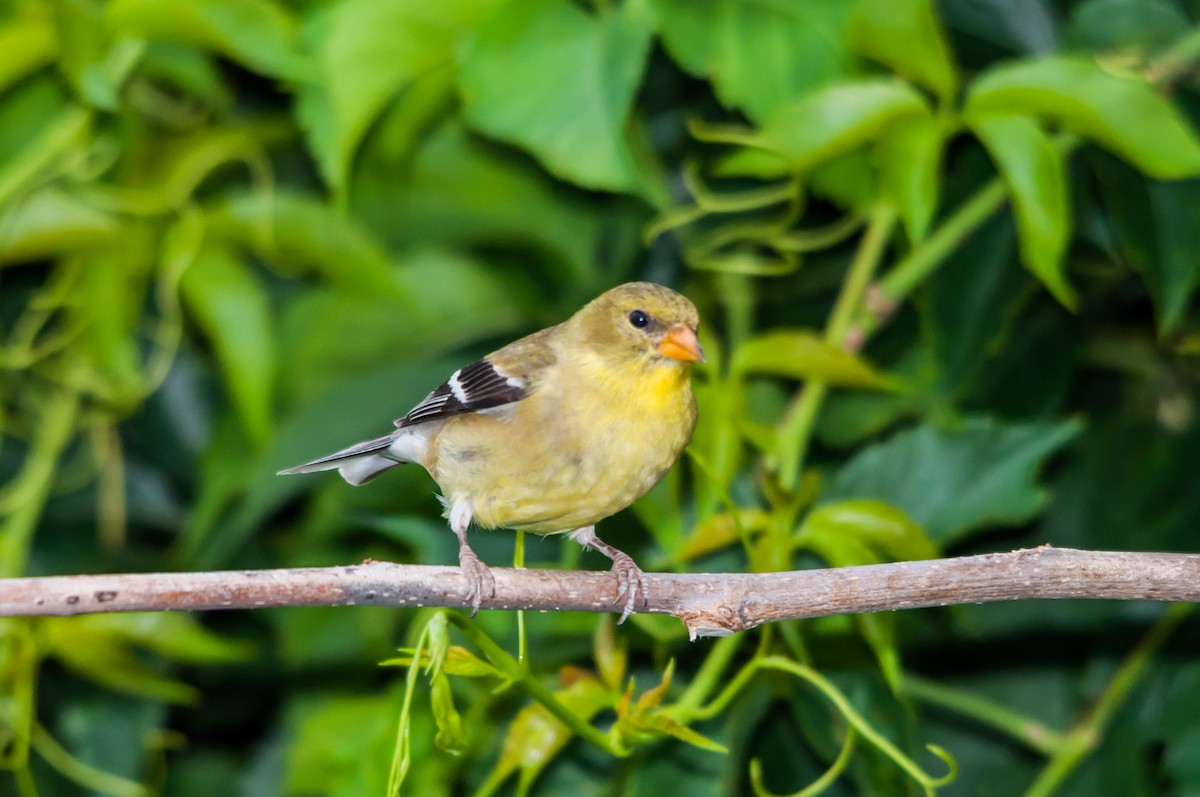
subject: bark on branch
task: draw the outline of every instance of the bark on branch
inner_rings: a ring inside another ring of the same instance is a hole
[[[646,574],[649,598],[637,611],[679,616],[693,637],[723,635],[779,620],[841,614],[1011,600],[1071,598],[1200,602],[1200,555],[1184,554],[1085,551],[1045,547],[966,557],[830,569],[748,574]],[[272,606],[327,606],[350,605],[466,607],[466,586],[456,567],[405,565],[370,561],[356,566],[277,570],[65,576],[0,580],[0,616],[70,615],[107,612],[244,609]],[[495,569],[496,595],[482,604],[484,609],[620,612],[615,579],[607,572]]]

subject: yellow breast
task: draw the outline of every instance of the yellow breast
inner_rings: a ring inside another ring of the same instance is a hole
[[[473,505],[476,522],[485,527],[503,526],[543,533],[565,532],[590,525],[627,507],[659,481],[686,445],[695,422],[695,405],[687,369],[671,363],[652,365],[633,379],[612,374],[602,362],[584,359],[574,364],[575,373],[562,369],[506,414],[461,416],[448,421],[436,440],[437,456],[429,470],[451,502],[467,497]]]

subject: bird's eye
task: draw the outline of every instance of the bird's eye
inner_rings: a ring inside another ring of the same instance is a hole
[[[630,313],[629,318],[630,323],[636,328],[645,328],[649,322],[649,316],[644,312],[640,310],[635,310]]]

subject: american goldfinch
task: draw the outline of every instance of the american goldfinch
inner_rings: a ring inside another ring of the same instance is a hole
[[[468,545],[465,533],[472,521],[482,528],[508,527],[543,534],[569,533],[572,539],[612,560],[625,620],[646,591],[645,576],[630,556],[597,538],[594,524],[635,502],[660,480],[686,446],[695,424],[696,410],[688,364],[705,360],[697,338],[698,313],[689,299],[661,285],[640,282],[621,285],[599,296],[563,323],[526,336],[461,369],[395,423],[396,431],[280,473],[290,474],[337,469],[346,481],[358,486],[400,463],[417,463],[426,469],[440,488],[450,526],[459,541],[459,564],[469,588],[468,597],[475,612],[495,588],[493,576]]]

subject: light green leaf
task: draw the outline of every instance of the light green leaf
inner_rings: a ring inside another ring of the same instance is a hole
[[[51,63],[59,51],[59,44],[48,14],[45,5],[31,4],[25,8],[28,13],[6,20],[0,27],[0,53],[5,54],[0,60],[0,92],[27,76]]]
[[[179,704],[190,704],[196,702],[199,695],[193,687],[156,671],[141,660],[123,633],[115,629],[94,626],[77,618],[51,618],[43,622],[43,639],[48,655],[79,675],[112,690],[153,700]]]
[[[577,193],[552,180],[526,159],[515,159],[469,133],[455,121],[448,121],[428,138],[412,160],[399,161],[371,151],[364,152],[364,170],[355,178],[354,215],[384,242],[408,248],[462,246],[515,247],[545,255],[550,264],[549,275],[577,288],[593,284],[597,277],[596,253],[603,225],[591,205],[581,202]],[[621,208],[610,208],[606,223],[620,223]]]
[[[944,101],[952,99],[958,87],[957,69],[931,0],[855,0],[851,28],[851,43],[857,52],[888,67],[904,78],[930,88]]]
[[[856,354],[829,343],[812,330],[792,329],[781,329],[759,335],[746,341],[735,352],[732,369],[737,374],[762,373],[794,379],[816,379],[829,384],[848,387],[888,387],[890,382]]]
[[[160,612],[147,613],[99,614],[75,618],[75,629],[85,628],[90,632],[103,633],[141,647],[178,662],[215,664],[244,662],[253,656],[254,647],[244,642],[231,640],[214,633],[203,626],[195,615]]]
[[[215,350],[232,403],[247,432],[260,444],[268,439],[272,429],[275,356],[271,314],[265,287],[245,263],[229,250],[212,245],[205,245],[185,274],[181,284],[181,293],[187,308]]]
[[[837,84],[807,95],[780,108],[751,139],[754,144],[787,158],[794,171],[803,172],[838,155],[851,151],[878,138],[893,123],[928,112],[926,102],[915,90],[900,82],[883,79],[867,79],[856,82]]]
[[[1001,66],[979,77],[971,88],[964,110],[975,119],[987,115],[1033,115],[1045,117],[1117,154],[1154,178],[1171,179],[1200,175],[1200,142],[1178,111],[1145,80],[1106,71],[1094,61],[1065,57],[1054,57]]]
[[[114,0],[105,7],[105,20],[114,35],[197,45],[219,53],[261,74],[297,81],[305,80],[313,75],[312,65],[297,49],[295,24],[288,10],[272,0],[191,0],[181,3],[170,0]]]
[[[437,729],[435,744],[440,749],[457,755],[467,750],[467,739],[461,716],[455,707],[449,681],[445,672],[439,670],[431,679],[431,708]]]
[[[941,164],[945,135],[939,122],[931,113],[897,123],[881,137],[876,152],[882,185],[899,209],[911,242],[915,244],[922,241],[936,212],[940,195]]]
[[[53,187],[48,187],[29,196],[17,204],[8,207],[0,223],[0,263],[30,260],[61,255],[102,246],[114,241],[119,229],[118,220],[109,214],[85,204],[73,196]]]
[[[851,6],[843,0],[760,0],[711,0],[702,3],[691,0],[652,0],[658,31],[670,56],[692,75],[712,81],[717,96],[725,106],[742,110],[751,118],[762,123],[779,107],[808,91],[851,75],[854,60],[846,42]]]
[[[467,120],[475,129],[531,151],[554,175],[586,187],[612,191],[635,192],[641,183],[626,138],[625,125],[651,43],[650,21],[645,8],[634,2],[593,16],[567,0],[527,0],[502,9],[482,24],[462,53],[460,85]]]
[[[899,509],[881,501],[858,499],[825,504],[814,509],[805,519],[797,534],[802,539],[808,534],[827,534],[845,538],[853,537],[884,555],[891,561],[907,561],[936,558],[939,554],[938,548],[930,541],[922,528],[911,520]]]
[[[945,431],[926,426],[898,433],[888,440],[862,450],[833,475],[822,498],[823,505],[852,498],[882,500],[897,507],[927,531],[931,539],[942,546],[981,528],[1024,523],[1033,518],[1045,505],[1047,495],[1036,483],[1037,472],[1044,462],[1074,438],[1082,428],[1078,422],[1040,423],[1005,423],[977,417],[967,421],[959,431]]]
[[[1076,294],[1066,280],[1064,256],[1071,232],[1071,221],[1068,200],[1066,165],[1062,154],[1037,124],[1027,116],[969,115],[966,121],[987,149],[1009,189],[1016,214],[1022,262],[1066,307],[1074,309],[1077,304]]]
[[[314,196],[289,192],[266,192],[259,194],[228,194],[205,212],[208,229],[214,234],[253,251],[276,267],[286,270],[311,269],[341,291],[376,298],[390,297],[399,300],[407,298],[394,277],[395,268],[387,252],[351,219]]]
[[[490,0],[449,0],[432,4],[413,0],[350,0],[333,6],[317,28],[319,39],[315,49],[322,77],[303,86],[296,111],[324,177],[336,191],[344,188],[357,147],[368,129],[394,97],[424,75],[453,63],[455,50],[462,34],[472,29],[490,6],[496,4]]]

